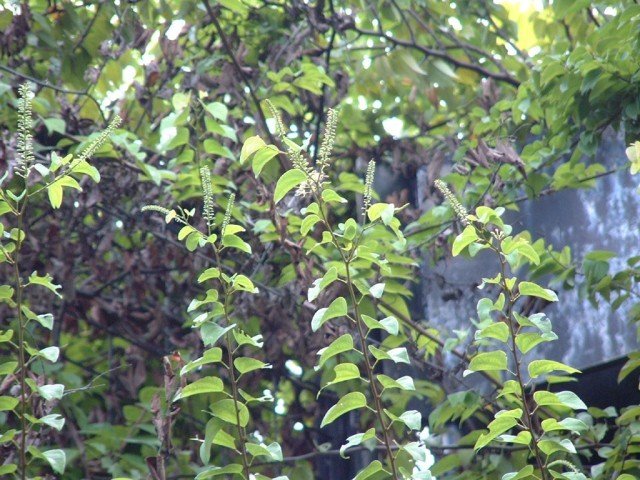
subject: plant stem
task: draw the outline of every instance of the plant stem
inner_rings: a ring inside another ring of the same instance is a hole
[[[521,368],[521,359],[518,353],[516,341],[517,334],[514,323],[513,308],[515,301],[511,289],[508,287],[506,279],[507,268],[506,261],[499,247],[492,247],[499,257],[501,269],[501,287],[506,297],[507,301],[506,318],[509,329],[511,344],[510,348],[514,364],[516,378],[520,388],[522,404],[526,420],[526,425],[527,429],[531,435],[531,440],[533,443],[533,451],[537,465],[540,470],[543,480],[548,480],[541,451],[538,446],[538,441],[533,423],[533,416],[529,406],[525,389],[525,383],[523,380]]]
[[[242,460],[243,472],[243,476],[245,480],[249,480],[250,476],[249,466],[250,464],[246,449],[246,432],[240,423],[239,395],[238,392],[237,379],[235,375],[233,359],[233,351],[231,337],[231,333],[227,331],[225,338],[227,353],[227,369],[231,383],[232,395],[236,419],[236,426],[240,443],[240,451]],[[224,306],[223,308],[226,325],[229,326],[231,322],[229,315],[229,302],[231,297],[228,286],[225,282],[220,282],[222,286],[224,297]],[[213,249],[215,254],[217,268],[222,269],[222,264],[218,250],[215,246]]]
[[[340,246],[325,212],[324,205],[320,195],[315,194],[315,198],[319,206],[319,210],[322,219],[331,236],[333,245],[335,246],[339,253],[346,270],[346,282],[354,309],[355,320],[360,338],[366,373],[375,405],[375,410],[377,418],[382,428],[383,436],[383,441],[392,471],[393,480],[400,480],[395,463],[392,443],[389,437],[389,427],[392,425],[387,425],[385,421],[385,415],[381,399],[381,395],[378,391],[372,365],[369,361],[367,343],[367,337],[365,333],[357,299],[352,281],[350,268],[351,258],[346,256]],[[350,253],[351,255],[355,249],[355,244]]]
[[[20,267],[19,262],[23,236],[23,217],[27,202],[26,197],[22,205],[18,206],[16,215],[17,219],[17,224],[18,238],[16,242],[16,248],[14,261],[13,265],[16,294],[16,299],[18,322],[18,350],[19,372],[20,394],[20,418],[21,430],[19,452],[19,463],[20,479],[25,480],[27,467],[26,454],[27,418],[26,420],[27,406],[26,383],[25,335],[26,323],[22,312],[23,292],[23,287],[20,275]]]
[[[240,424],[240,412],[239,407],[237,380],[235,376],[233,361],[233,352],[231,340],[231,333],[227,332],[225,336],[226,340],[228,370],[231,382],[235,413],[236,415],[236,424],[240,442],[240,449],[243,466],[243,473],[245,480],[249,480],[250,476],[249,467],[249,463],[247,453],[245,446],[246,442],[246,433],[244,428]],[[228,318],[227,315],[225,308],[225,318]]]
[[[350,264],[348,260],[345,264],[346,270],[346,279],[351,299],[354,306],[354,314],[363,352],[364,363],[372,395],[374,399],[376,414],[380,423],[382,428],[385,447],[392,471],[393,479],[397,480],[399,479],[392,448],[391,440],[389,437],[389,429],[390,425],[385,424],[384,411],[381,400],[381,395],[378,391],[372,365],[369,360],[366,337],[363,326],[363,322],[360,314],[358,301],[353,286],[350,270]]]

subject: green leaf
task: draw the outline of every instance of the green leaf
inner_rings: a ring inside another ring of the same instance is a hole
[[[388,203],[377,203],[370,206],[367,212],[368,217],[370,221],[374,221],[378,219],[381,219],[385,225],[389,225],[393,217],[395,210],[394,204]]]
[[[625,474],[627,473],[623,474],[622,474],[615,479],[618,480],[637,480],[639,479],[635,476],[630,474]]]
[[[42,397],[46,400],[61,399],[64,393],[64,388],[65,388],[63,384],[51,384],[49,385],[45,385],[37,387],[38,391]]]
[[[517,472],[508,473],[502,476],[502,480],[521,480],[526,479],[532,476],[535,468],[531,465],[527,465],[521,469]]]
[[[265,142],[258,136],[251,136],[245,140],[242,147],[240,157],[240,163],[244,163],[249,157],[262,148],[267,146]]]
[[[401,421],[411,430],[421,430],[422,426],[422,418],[421,413],[415,410],[411,410],[402,413],[398,418]]]
[[[45,424],[59,431],[62,429],[65,423],[65,419],[59,414],[51,414],[42,417],[38,420],[38,424],[39,423]]]
[[[271,366],[257,359],[249,357],[239,357],[234,360],[234,365],[238,371],[242,374],[250,372],[255,370],[267,368],[271,368]]]
[[[237,403],[232,399],[223,399],[211,405],[211,415],[233,425],[239,425],[242,427],[246,427],[250,418],[249,412],[245,404],[239,401]],[[237,405],[238,410],[237,414],[239,418],[237,418],[235,405]]]
[[[227,107],[222,103],[218,102],[212,102],[205,105],[205,110],[215,118],[223,122],[227,120],[228,111]]]
[[[14,397],[4,396],[0,396],[0,411],[10,411],[14,409],[18,404],[19,403],[18,398]]]
[[[319,309],[316,311],[312,319],[311,326],[314,332],[318,330],[324,323],[331,319],[347,315],[348,309],[346,299],[342,297],[338,297],[327,307]]]
[[[379,321],[373,318],[363,314],[361,315],[362,319],[367,327],[371,330],[376,329],[381,329],[386,331],[392,335],[398,335],[399,331],[399,325],[398,321],[395,317],[391,316],[385,318]]]
[[[378,348],[373,345],[369,345],[368,348],[371,353],[378,361],[383,360],[391,360],[397,363],[403,363],[410,364],[410,360],[407,351],[405,347],[400,347],[392,349],[386,351]]]
[[[9,442],[13,440],[18,432],[17,430],[13,429],[8,429],[10,430],[5,430],[4,433],[0,434],[0,444],[4,444]]]
[[[314,301],[325,288],[335,281],[338,277],[337,270],[335,267],[330,267],[321,279],[317,279],[313,282],[313,286],[308,290],[308,301],[310,302]]]
[[[503,351],[498,351],[477,353],[470,361],[468,369],[464,373],[465,376],[472,372],[485,371],[499,371],[507,369],[507,354]]]
[[[214,438],[218,432],[222,427],[221,422],[215,418],[210,418],[205,427],[204,440],[201,444],[199,450],[200,459],[204,465],[209,464],[211,453],[211,446]]]
[[[9,464],[1,466],[0,467],[0,475],[6,475],[11,474],[17,471],[17,465],[15,464]],[[118,479],[113,479],[116,480]]]
[[[403,60],[410,69],[417,73],[421,75],[427,75],[427,72],[422,69],[415,59],[410,51],[406,50],[400,51],[400,55]]]
[[[381,298],[384,292],[385,287],[385,283],[378,283],[374,285],[369,289],[369,292],[373,297],[377,299]]]
[[[202,378],[186,386],[176,394],[173,400],[174,402],[187,397],[208,393],[216,393],[224,391],[223,381],[220,378],[211,376]]]
[[[238,274],[233,276],[231,284],[234,290],[239,291],[245,291],[251,293],[258,293],[258,290],[250,279],[244,275]]]
[[[564,391],[556,393],[545,391],[537,391],[533,396],[536,403],[540,406],[563,406],[575,410],[585,410],[588,408],[584,403],[575,393],[568,391]]]
[[[73,188],[77,190],[82,190],[80,186],[76,180],[69,176],[63,176],[56,180],[50,185],[47,188],[49,199],[52,206],[55,210],[61,206],[63,197],[63,191],[64,187]]]
[[[50,347],[47,347],[43,349],[38,352],[38,355],[44,358],[53,363],[57,362],[57,361],[59,357],[59,348],[54,346]]]
[[[2,343],[10,341],[13,337],[13,330],[9,330],[5,331],[0,330],[0,343]]]
[[[254,457],[265,456],[272,460],[277,462],[282,461],[283,457],[281,447],[276,441],[267,446],[268,445],[263,444],[247,443],[245,445],[248,452]]]
[[[501,246],[504,254],[508,255],[515,252],[527,258],[532,265],[537,265],[541,262],[538,254],[528,241],[523,238],[507,237],[501,241]]]
[[[345,453],[349,448],[360,445],[366,441],[375,438],[375,428],[371,428],[364,433],[360,433],[352,435],[347,438],[347,443],[340,447],[340,456],[343,458],[349,458]]]
[[[197,278],[198,283],[202,283],[207,280],[212,279],[216,279],[220,277],[220,271],[217,267],[212,267],[207,269],[199,275],[198,280]]]
[[[222,475],[241,475],[243,471],[242,465],[236,464],[229,464],[223,467],[212,466],[214,467],[207,467],[206,469],[195,476],[195,480],[202,480]]]
[[[636,141],[629,146],[626,150],[626,154],[631,164],[630,169],[630,173],[633,175],[637,174],[640,170],[640,141]]]
[[[300,227],[300,231],[301,235],[306,236],[313,227],[321,220],[319,216],[315,214],[310,214],[305,217],[301,223]]]
[[[65,469],[66,465],[66,455],[64,451],[60,449],[53,449],[41,453],[45,459],[46,459],[54,471],[55,472],[61,475],[64,474]]]
[[[516,425],[518,420],[522,417],[522,409],[515,409],[513,410],[504,410],[496,413],[495,418],[488,426],[489,432],[481,434],[476,443],[473,450],[478,450],[487,445],[496,438]]]
[[[334,421],[341,416],[346,413],[353,410],[365,407],[367,403],[366,397],[360,392],[350,392],[344,396],[333,406],[326,413],[321,423],[321,428],[332,423]]]
[[[35,271],[30,275],[28,285],[40,285],[48,289],[54,293],[59,297],[62,298],[62,295],[58,291],[62,286],[52,283],[53,279],[49,273],[44,276],[39,276]]]
[[[558,298],[555,292],[549,289],[545,289],[534,283],[530,282],[523,282],[525,281],[519,283],[518,288],[520,295],[532,296],[542,298],[548,301],[553,302],[558,301]]]
[[[280,202],[291,190],[307,180],[307,174],[300,169],[294,168],[284,173],[277,181],[274,192],[274,203]]]
[[[456,256],[466,247],[478,240],[479,238],[474,227],[472,225],[468,225],[455,239],[453,243],[452,250],[452,255]]]
[[[180,374],[181,376],[186,374],[198,368],[203,365],[211,363],[216,363],[222,361],[222,352],[221,348],[217,347],[213,347],[205,351],[202,357],[199,358],[188,363],[181,369]]]
[[[339,203],[341,204],[348,203],[348,201],[333,190],[328,188],[323,190],[321,196],[325,203]]]
[[[572,453],[577,453],[575,447],[569,438],[565,438],[558,441],[546,439],[543,439],[538,442],[538,446],[540,450],[548,456],[560,451]]]
[[[8,285],[0,285],[0,298],[1,300],[13,298],[14,288]]]
[[[203,342],[206,345],[212,345],[216,343],[224,334],[233,329],[237,325],[233,324],[224,328],[215,323],[211,322],[207,322],[202,325],[200,329]]]
[[[433,60],[433,65],[444,74],[452,79],[457,80],[458,78],[457,74],[451,67],[448,63],[441,59],[437,58]]]
[[[76,163],[71,171],[71,172],[84,174],[90,177],[95,183],[99,183],[101,178],[98,169],[88,163],[84,160],[83,160]]]
[[[560,362],[549,360],[535,360],[530,363],[528,368],[530,377],[533,378],[549,373],[553,371],[562,371],[566,372],[570,374],[576,373],[580,373],[580,371],[574,368],[564,364]]]
[[[36,321],[49,330],[52,330],[54,323],[54,318],[52,314],[41,314],[34,317]]]
[[[527,446],[531,444],[532,434],[528,431],[520,431],[516,436],[512,435],[504,434],[499,436],[499,440],[506,443],[513,443]]]
[[[18,365],[18,361],[10,361],[0,364],[0,375],[9,375],[15,372],[16,369]]]
[[[180,230],[177,237],[179,241],[183,241],[186,238],[191,234],[193,233],[197,233],[197,229],[190,225],[184,225]]]
[[[319,350],[316,354],[320,356],[317,366],[314,368],[317,370],[322,367],[327,360],[341,353],[348,352],[354,350],[354,345],[352,336],[349,334],[344,334],[336,339],[328,346]]]
[[[375,460],[368,465],[368,466],[363,469],[355,476],[353,480],[367,480],[375,476],[380,472],[389,473],[384,470],[382,465],[380,461]]]
[[[376,377],[384,389],[399,389],[409,391],[414,391],[415,389],[413,378],[409,376],[405,376],[395,379],[383,374],[378,374]]]
[[[567,16],[580,10],[584,8],[589,8],[590,2],[589,0],[556,0],[553,5],[553,9],[555,10],[555,17],[559,20],[563,19]]]
[[[234,330],[233,333],[234,338],[239,346],[244,345],[250,345],[258,348],[262,348],[264,344],[264,340],[261,334],[250,336],[243,332],[244,331]]]
[[[509,339],[509,328],[506,323],[502,322],[495,322],[481,329],[476,331],[475,338],[478,339],[487,338],[491,338],[496,339],[504,343]]]
[[[565,430],[567,431],[571,431],[579,435],[580,434],[588,430],[590,428],[584,422],[576,418],[567,418],[559,422],[554,418],[549,418],[542,421],[541,424],[544,432],[561,431]]]
[[[272,159],[280,153],[280,152],[275,146],[271,145],[267,145],[256,152],[252,161],[252,168],[255,176],[258,177],[264,168],[268,163]]]
[[[234,437],[222,429],[222,424],[211,441],[215,445],[222,446],[229,449],[233,451],[237,451],[236,440]],[[218,421],[218,419],[214,418],[212,419]],[[222,421],[219,422],[222,423]]]
[[[536,346],[541,343],[557,339],[557,335],[552,332],[548,334],[542,334],[535,332],[526,332],[516,335],[516,344],[522,353],[525,354],[527,353]]]
[[[279,462],[283,461],[283,455],[281,446],[276,442],[272,442],[272,443],[266,446],[266,447],[269,452],[271,457],[274,461]]]
[[[47,187],[48,197],[51,205],[55,210],[61,206],[63,197],[63,187],[59,182],[55,182]]]
[[[222,238],[222,244],[224,247],[228,247],[237,249],[246,253],[251,254],[252,252],[251,246],[239,237],[239,236],[231,234],[225,234]]]
[[[335,379],[327,383],[327,386],[350,380],[360,378],[360,372],[358,366],[352,363],[342,363],[334,366]]]

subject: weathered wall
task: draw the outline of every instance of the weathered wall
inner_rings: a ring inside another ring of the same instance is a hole
[[[621,257],[611,260],[612,272],[624,268],[624,260],[630,256],[640,254],[639,230],[640,195],[636,192],[637,180],[624,168],[618,172],[599,179],[594,189],[565,191],[521,204],[521,211],[508,216],[516,231],[527,228],[535,238],[544,238],[558,249],[566,245],[571,247],[573,258],[581,262],[585,253],[594,250],[611,250]],[[602,303],[596,308],[575,290],[558,292],[560,303],[549,307],[545,311],[554,324],[559,340],[536,350],[538,354],[583,368],[621,356],[637,347],[635,326],[628,323],[625,307],[612,314],[607,303]],[[435,267],[425,264],[422,270],[422,296],[423,314],[430,323],[443,331],[469,327],[469,317],[475,316],[475,307],[481,292],[474,287],[480,278],[496,271],[496,266],[491,256],[480,256],[474,259],[458,258],[438,263]],[[623,165],[627,162],[623,134],[607,131],[595,159],[608,169]]]

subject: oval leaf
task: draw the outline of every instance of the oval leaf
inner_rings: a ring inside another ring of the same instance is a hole
[[[299,185],[307,179],[307,175],[304,171],[297,169],[293,169],[284,173],[277,181],[274,193],[274,202],[277,203],[283,199],[287,194],[291,190]]]
[[[360,392],[350,392],[343,397],[333,406],[326,413],[321,423],[321,428],[332,423],[334,421],[341,416],[346,413],[353,410],[365,407],[367,403],[366,397]]]

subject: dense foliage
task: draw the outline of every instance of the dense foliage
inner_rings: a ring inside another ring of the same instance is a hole
[[[0,102],[1,144],[0,229],[0,474],[19,477],[102,478],[327,478],[327,470],[344,478],[565,479],[638,479],[638,405],[619,410],[591,408],[569,390],[558,389],[577,369],[537,355],[537,346],[558,339],[544,306],[562,299],[562,290],[576,289],[592,301],[630,312],[629,335],[640,317],[636,290],[638,252],[625,252],[628,268],[612,273],[608,251],[573,259],[570,250],[508,226],[502,216],[527,199],[593,186],[601,179],[630,167],[622,161],[609,170],[592,160],[605,129],[623,131],[630,142],[640,139],[639,5],[633,1],[557,0],[523,12],[518,2],[414,0],[332,1],[189,0],[185,1],[5,2],[0,9]],[[480,253],[494,255],[496,268],[477,280],[486,288],[466,331],[449,332],[414,308],[413,288],[422,264]],[[640,354],[632,353],[619,378],[638,373]],[[632,173],[638,171],[638,143],[628,149]]]

